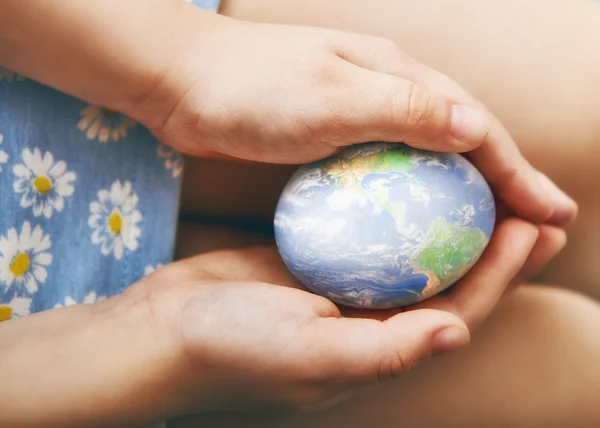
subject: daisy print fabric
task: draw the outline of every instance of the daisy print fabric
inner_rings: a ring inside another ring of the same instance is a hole
[[[118,112],[110,110],[91,105],[84,108],[81,112],[82,117],[78,124],[78,129],[84,132],[87,138],[91,140],[97,140],[104,143],[111,141],[116,142],[123,138],[127,137],[128,129],[136,125],[134,121]]]
[[[137,209],[138,197],[132,190],[131,182],[126,182],[122,185],[118,180],[112,184],[110,190],[102,190],[98,192],[98,200],[90,203],[90,215],[88,223],[93,230],[92,237],[92,242],[99,245],[103,255],[112,255],[118,260],[122,259],[125,251],[135,251],[138,247],[138,239],[141,235],[141,231],[138,226],[142,219],[142,215]]]
[[[119,113],[109,112],[3,70],[0,82],[0,250],[0,320],[6,320],[73,303],[87,303],[119,293],[144,276],[146,267],[170,263],[173,257],[182,167],[178,153],[161,149],[161,144],[144,128]]]
[[[22,152],[22,163],[13,166],[13,172],[15,176],[14,191],[21,196],[20,204],[22,208],[31,208],[35,217],[43,216],[50,219],[54,212],[61,212],[64,207],[64,199],[72,195],[74,190],[75,172],[68,171],[64,161],[55,162],[51,153],[47,152],[42,155],[41,151],[37,148],[32,151],[26,148]]]
[[[40,283],[44,283],[47,277],[46,267],[52,262],[52,256],[49,250],[51,246],[51,240],[49,235],[44,233],[40,226],[36,226],[33,231],[30,222],[25,222],[20,230],[13,228],[9,229],[6,236],[0,237],[0,280],[4,285],[6,289],[15,288],[16,295],[25,294],[33,295],[38,291]]]
[[[121,292],[128,286],[173,260],[181,178],[183,171],[183,157],[172,149],[159,143],[144,127],[119,112],[88,104],[35,82],[13,71],[0,67],[0,228],[0,322],[45,310],[77,304],[92,304]],[[195,0],[189,3],[215,12],[220,4],[218,0]]]
[[[55,307],[94,302],[118,293],[144,276],[146,267],[170,263],[173,257],[181,177],[180,154],[161,149],[161,144],[143,127],[120,114],[104,110],[3,70],[3,78],[0,82],[0,250],[0,322]]]

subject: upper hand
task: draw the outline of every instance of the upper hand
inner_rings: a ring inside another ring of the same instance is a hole
[[[180,32],[185,39],[164,77],[145,97],[126,112],[146,125],[164,142],[185,153],[193,155],[215,155],[254,161],[298,164],[320,159],[333,154],[348,145],[371,141],[402,142],[412,146],[434,151],[465,152],[487,179],[495,192],[518,216],[536,223],[547,223],[562,226],[574,220],[577,209],[576,204],[523,158],[514,141],[498,120],[454,81],[411,58],[391,42],[379,38],[322,29],[252,23],[215,16],[210,33],[183,29],[190,26],[196,30],[203,24],[194,20],[196,10],[190,6]]]

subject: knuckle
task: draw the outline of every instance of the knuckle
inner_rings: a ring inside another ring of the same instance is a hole
[[[400,91],[397,96],[393,107],[395,123],[403,127],[407,130],[417,131],[430,136],[442,137],[450,133],[452,120],[452,112],[450,103],[444,97],[436,95],[429,91],[428,88],[418,83],[410,83],[409,88],[405,91]]]
[[[407,361],[402,350],[398,346],[394,344],[390,338],[382,339],[385,344],[385,348],[382,354],[386,356],[380,359],[377,374],[377,382],[383,382],[394,379],[410,370],[412,366],[414,366],[416,362],[412,361]]]
[[[433,112],[432,98],[430,92],[421,85],[411,82],[407,92],[402,99],[395,98],[393,109],[396,118],[407,128],[416,128],[421,126],[430,120]]]
[[[374,45],[378,51],[384,54],[391,55],[400,55],[401,51],[400,47],[396,43],[389,39],[381,37],[373,37]]]
[[[378,38],[373,45],[372,54],[377,59],[376,61],[381,69],[380,71],[399,76],[409,76],[414,74],[414,60],[403,51],[399,45],[392,41],[384,38]]]
[[[342,84],[348,81],[348,76],[343,67],[329,55],[318,55],[306,60],[300,64],[296,71],[305,78],[310,85],[317,85],[320,87],[328,87]]]
[[[410,67],[411,61],[407,60],[406,56],[401,49],[395,42],[383,38],[375,40],[377,41],[372,44],[372,51],[370,54],[374,59],[380,71],[394,75],[406,75]]]
[[[519,185],[519,182],[526,181],[531,170],[530,165],[524,158],[520,157],[514,159],[509,163],[493,170],[488,170],[487,175],[487,179],[490,181],[503,183],[503,186],[499,187],[496,191],[500,197],[504,197],[509,190]],[[493,146],[499,143],[494,140],[490,140],[489,144]]]

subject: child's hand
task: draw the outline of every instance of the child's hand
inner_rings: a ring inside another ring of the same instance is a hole
[[[401,313],[397,310],[371,311],[338,308],[326,299],[305,292],[285,267],[274,247],[216,252],[186,260],[177,265],[180,272],[188,278],[188,292],[172,301],[170,291],[149,291],[158,284],[168,282],[173,275],[166,270],[149,279],[154,285],[146,284],[150,299],[158,305],[171,301],[173,308],[182,308],[173,316],[182,330],[183,343],[192,364],[184,369],[190,381],[196,372],[198,385],[209,385],[210,399],[201,392],[196,400],[199,406],[245,408],[258,406],[310,408],[327,405],[352,393],[359,387],[397,377],[434,353],[452,350],[468,343],[464,328],[474,329],[487,318],[506,289],[517,281],[524,281],[541,269],[564,245],[564,231],[546,226],[537,227],[520,219],[507,219],[501,223],[482,259],[460,282],[446,292]],[[436,344],[433,333],[447,323],[453,326],[449,337]],[[437,310],[457,315],[465,324],[443,317]],[[179,284],[178,295],[185,289]]]
[[[0,64],[89,102],[123,112],[142,122],[167,144],[188,154],[210,154],[265,162],[302,163],[327,156],[347,145],[374,140],[400,142],[431,150],[462,152],[470,151],[469,156],[512,211],[526,220],[563,226],[576,218],[577,205],[526,161],[503,126],[455,82],[412,59],[391,42],[377,38],[331,30],[243,22],[210,13],[181,0],[160,0],[39,2],[3,1],[0,8]]]
[[[576,213],[576,204],[530,165],[522,156],[508,133],[492,115],[455,82],[409,57],[391,42],[377,38],[322,29],[249,23],[216,16],[210,33],[189,30],[201,26],[194,23],[194,11],[190,8],[188,24],[181,24],[186,42],[160,83],[146,97],[127,112],[148,126],[162,140],[180,151],[193,155],[217,155],[255,161],[283,163],[303,163],[326,157],[351,144],[372,141],[404,142],[413,146],[436,151],[467,152],[498,194],[517,214],[528,220],[563,225],[571,221]]]
[[[445,311],[427,310],[387,315],[385,320],[376,320],[372,314],[345,318],[331,301],[303,290],[256,281],[249,277],[243,280],[228,280],[227,276],[208,278],[201,266],[211,267],[200,258],[196,261],[190,259],[180,267],[188,278],[177,286],[177,294],[148,288],[151,308],[168,307],[172,313],[163,313],[162,323],[172,322],[168,334],[181,340],[178,344],[182,357],[179,376],[173,379],[169,390],[182,399],[180,411],[247,410],[312,410],[329,406],[351,395],[358,388],[389,380],[401,375],[429,357],[453,351],[469,343],[469,330],[458,317]],[[251,255],[238,266],[229,254],[222,254],[218,263],[227,265],[236,278],[253,263],[261,263],[260,259]],[[168,287],[174,276],[173,272],[163,271],[150,281]],[[263,275],[268,272],[280,275],[281,263],[260,264]]]
[[[12,387],[0,391],[2,406],[0,426],[131,426],[199,411],[253,409],[309,409],[331,405],[361,386],[372,384],[400,375],[431,355],[451,351],[467,344],[470,338],[467,328],[457,316],[444,311],[424,310],[390,316],[384,321],[367,318],[345,318],[329,300],[298,289],[262,282],[247,271],[253,268],[274,280],[283,276],[282,265],[275,260],[250,257],[243,260],[225,255],[205,259],[201,256],[162,268],[118,296],[93,305],[80,305],[44,312],[0,324],[0,377]],[[227,265],[227,275],[219,276],[209,270]]]
[[[473,149],[483,142],[490,129],[490,120],[485,111],[466,106],[447,97],[441,92],[419,82],[415,76],[414,61],[404,56],[394,44],[382,39],[321,29],[260,24],[237,21],[215,16],[218,23],[210,34],[199,32],[188,34],[189,40],[163,81],[139,104],[126,113],[140,120],[166,142],[184,152],[195,155],[213,152],[245,160],[280,163],[304,163],[329,156],[344,146],[376,140],[403,141],[428,149],[460,152]],[[394,66],[394,70],[380,70],[385,66]]]
[[[367,311],[337,307],[328,300],[307,292],[288,271],[274,247],[221,251],[190,258],[158,272],[137,286],[132,295],[140,291],[148,296],[149,307],[158,314],[168,307],[170,311],[164,318],[173,329],[157,330],[181,338],[189,364],[182,368],[182,392],[187,392],[188,409],[256,409],[261,407],[309,409],[328,405],[351,394],[358,388],[397,377],[434,354],[452,351],[469,343],[466,328],[473,330],[488,317],[505,291],[514,283],[528,280],[563,248],[565,241],[564,230],[548,226],[536,226],[519,219],[507,219],[502,222],[480,261],[460,282],[444,293],[405,310]],[[446,338],[436,343],[435,333],[449,326]],[[446,318],[451,313],[459,318]]]

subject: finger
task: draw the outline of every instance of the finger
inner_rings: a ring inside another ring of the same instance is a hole
[[[507,131],[494,119],[486,142],[466,155],[486,178],[496,194],[506,202],[517,215],[537,223],[547,223],[559,226],[564,226],[572,222],[577,214],[577,204],[545,176],[538,171],[523,157]]]
[[[487,179],[497,194],[503,198],[519,216],[531,221],[539,223],[547,222],[559,226],[563,226],[573,221],[577,214],[577,204],[549,179],[541,174],[526,161],[509,133],[493,115],[489,113],[489,131],[481,145],[469,153],[469,157]],[[351,35],[345,35],[338,47],[339,55],[356,65],[372,70],[400,77],[424,86],[433,92],[445,95],[450,102],[468,106],[485,111],[485,107],[455,82],[442,74],[404,54],[394,43],[376,38]]]
[[[539,274],[554,257],[565,247],[567,240],[566,232],[560,228],[547,225],[538,225],[539,234],[538,238],[528,258],[520,272],[514,279],[509,287],[511,289],[520,284],[533,278]]]
[[[578,214],[578,206],[576,202],[565,193],[546,175],[538,171],[542,185],[547,190],[548,194],[553,195],[557,202],[555,203],[556,207],[554,211],[546,223],[562,227],[569,225],[574,222]]]
[[[324,378],[350,384],[369,383],[393,378],[409,370],[417,363],[433,355],[450,352],[467,345],[469,341],[469,332],[464,323],[456,316],[447,312],[431,310],[422,310],[399,314],[383,322],[367,319],[341,318],[321,318],[307,327],[303,334],[308,335],[311,343],[311,351],[315,354],[311,361],[315,361],[317,365],[313,367],[317,378]]]
[[[372,71],[344,62],[342,66],[345,79],[345,87],[334,87],[334,104],[339,107],[331,113],[329,123],[340,123],[349,139],[340,142],[338,133],[332,134],[332,145],[348,145],[370,141],[403,142],[417,148],[434,151],[449,152],[464,152],[474,149],[484,141],[489,129],[489,120],[486,114],[470,107],[454,103],[442,94],[431,90],[424,85],[398,77]]]
[[[531,165],[524,157],[510,134],[494,115],[490,115],[491,121],[490,130],[484,143],[466,155],[470,159],[485,177],[496,194],[504,200],[512,209],[515,213],[525,219],[538,223],[547,223],[559,226],[564,226],[572,222],[577,214],[577,204],[550,180]],[[423,65],[416,65],[415,68],[422,70],[414,74],[419,76],[416,80],[445,93],[452,99],[459,100],[465,103],[471,102],[473,106],[482,105],[457,85],[448,82],[449,79],[437,72]]]
[[[477,326],[490,314],[507,287],[524,266],[538,238],[538,229],[535,225],[520,219],[512,218],[500,223],[482,257],[468,273],[456,284],[445,292],[431,299],[411,307],[411,309],[420,309],[427,308],[448,311],[457,315],[472,329]]]

